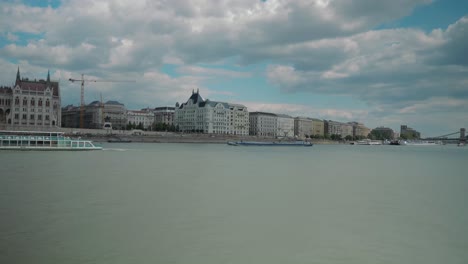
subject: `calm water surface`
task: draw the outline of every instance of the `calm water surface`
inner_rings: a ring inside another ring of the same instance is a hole
[[[104,151],[88,152],[0,152],[0,263],[180,263],[199,264],[220,263],[335,263],[410,264],[468,263],[468,147],[442,146],[333,146],[317,145],[311,148],[293,147],[272,148],[264,147],[236,147],[206,144],[107,144]]]

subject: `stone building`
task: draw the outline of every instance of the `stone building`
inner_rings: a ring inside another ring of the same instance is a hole
[[[276,137],[278,130],[277,125],[278,127],[277,115],[272,113],[260,112],[251,112],[249,117],[250,123],[250,135],[262,136],[267,137]]]
[[[84,128],[95,129],[102,129],[104,125],[104,122],[111,122],[114,129],[125,129],[127,124],[127,111],[124,105],[116,101],[107,101],[106,103],[102,103],[98,101],[94,101],[84,107]],[[62,109],[62,113],[63,127],[78,128],[80,127],[80,106],[68,105]]]
[[[176,103],[174,118],[174,123],[177,128],[178,126],[179,131],[186,132],[200,133],[219,134],[248,135],[249,131],[249,113],[246,106],[240,104],[236,104],[207,100],[202,97],[197,89],[197,92],[192,91],[192,96],[183,104]]]
[[[130,124],[140,125],[144,128],[142,129],[147,129],[151,130],[151,128],[154,123],[155,117],[153,113],[149,111],[141,110],[127,110],[127,123]]]
[[[281,114],[277,114],[277,137],[284,137],[288,138],[290,137],[294,137],[294,118],[288,115]]]
[[[319,119],[313,118],[311,118],[312,122],[312,130],[311,135],[316,136],[324,137],[324,121]]]
[[[364,125],[364,124],[357,122],[349,122],[348,124],[352,125],[353,129],[353,137],[356,138],[367,138],[371,130]]]
[[[154,123],[157,124],[165,124],[170,126],[174,124],[175,107],[157,107],[153,109],[154,117]]]
[[[0,127],[8,127],[14,129],[24,127],[30,127],[39,130],[46,128],[58,127],[61,126],[61,99],[59,86],[58,82],[50,80],[50,74],[48,73],[46,80],[30,80],[27,78],[21,78],[19,67],[18,70],[14,87],[0,87]]]
[[[407,139],[420,139],[421,135],[420,132],[416,131],[415,129],[411,128],[406,125],[401,125],[400,136],[401,137]]]
[[[309,118],[305,117],[296,117],[294,120],[294,132],[296,137],[300,138],[304,138],[309,136],[312,134],[313,120]]]

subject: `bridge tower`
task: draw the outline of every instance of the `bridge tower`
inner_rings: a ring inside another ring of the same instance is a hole
[[[460,142],[466,143],[465,130],[466,132],[465,128],[460,128]]]

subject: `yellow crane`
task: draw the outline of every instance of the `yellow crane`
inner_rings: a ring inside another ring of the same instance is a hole
[[[81,74],[81,79],[79,79],[69,78],[69,81],[73,83],[76,82],[80,82],[81,84],[81,93],[80,112],[80,128],[84,128],[84,110],[85,106],[84,97],[84,86],[85,82],[133,82],[135,81],[121,80],[102,80],[86,79],[84,78],[84,74]]]

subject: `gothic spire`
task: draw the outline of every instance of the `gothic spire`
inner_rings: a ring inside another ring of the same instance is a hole
[[[50,70],[48,70],[47,81],[48,85],[50,82]]]
[[[16,79],[15,85],[18,85],[19,84],[21,80],[20,78],[20,74],[19,65],[18,67]]]

